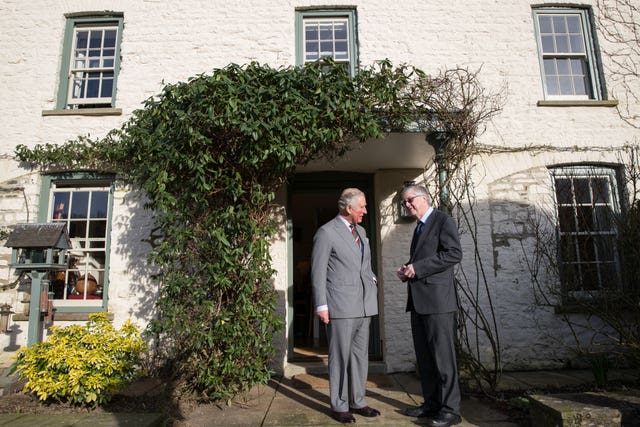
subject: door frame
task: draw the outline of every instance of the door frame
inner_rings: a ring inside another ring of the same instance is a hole
[[[293,271],[294,265],[293,242],[293,224],[291,204],[293,195],[297,193],[307,193],[356,187],[364,193],[367,201],[367,205],[372,208],[368,209],[361,225],[365,228],[370,242],[372,270],[379,277],[377,262],[377,207],[374,189],[374,175],[366,173],[346,172],[309,172],[294,175],[289,182],[287,194],[287,239],[288,257],[287,294],[288,314],[287,318],[288,342],[288,359],[293,355],[294,339],[293,321],[294,317],[293,308],[294,294]],[[382,348],[380,332],[380,316],[376,315],[372,319],[370,330],[370,347],[369,356],[371,360],[382,360]],[[336,215],[338,201],[336,198]]]

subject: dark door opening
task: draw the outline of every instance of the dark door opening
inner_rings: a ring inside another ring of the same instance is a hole
[[[296,175],[290,186],[289,197],[289,212],[292,225],[293,279],[290,294],[293,312],[292,325],[290,337],[290,360],[310,361],[324,358],[328,353],[326,334],[324,325],[319,322],[313,306],[312,290],[310,278],[311,265],[310,261],[314,234],[319,227],[336,216],[338,212],[337,203],[340,194],[344,188],[357,187],[365,193],[369,209],[361,224],[366,230],[371,243],[372,261],[375,265],[375,254],[376,246],[374,234],[374,209],[373,188],[371,176],[365,174],[312,173]],[[376,360],[381,358],[380,351],[378,315],[372,319],[370,338],[370,358]],[[377,266],[373,265],[374,274]]]

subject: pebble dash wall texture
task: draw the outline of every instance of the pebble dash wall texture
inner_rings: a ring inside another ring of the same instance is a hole
[[[159,92],[165,83],[175,83],[228,64],[255,61],[275,67],[295,64],[295,8],[346,6],[356,8],[358,56],[362,67],[388,57],[394,64],[409,63],[432,73],[455,66],[478,72],[483,87],[490,92],[503,88],[507,100],[500,115],[487,123],[478,143],[500,148],[502,152],[478,157],[473,172],[477,210],[478,250],[489,280],[489,293],[494,301],[506,370],[565,365],[569,352],[551,342],[548,331],[564,332],[552,310],[536,309],[520,245],[530,249],[531,238],[525,225],[526,217],[549,201],[548,166],[574,162],[617,162],[615,151],[598,149],[637,141],[637,131],[620,120],[614,108],[577,106],[566,108],[537,106],[543,97],[531,9],[537,2],[517,0],[490,2],[483,0],[406,0],[398,3],[385,0],[350,1],[346,3],[309,0],[258,0],[238,1],[204,0],[164,1],[43,0],[35,2],[4,0],[0,4],[0,95],[0,115],[4,124],[0,141],[0,227],[35,219],[38,209],[40,182],[38,173],[18,165],[12,157],[16,144],[61,143],[78,135],[100,136],[123,123],[144,100]],[[55,109],[66,13],[106,10],[124,13],[124,27],[116,105],[123,113],[99,117],[42,115]],[[395,205],[398,190],[404,180],[422,179],[422,165],[415,166],[415,156],[408,151],[394,154],[406,158],[406,164],[371,164],[358,170],[374,175],[376,199],[381,313],[384,364],[389,372],[414,369],[408,317],[404,310],[406,287],[395,278],[395,268],[405,260],[413,223],[398,220]],[[150,275],[144,261],[150,245],[146,238],[152,221],[135,201],[131,189],[118,186],[115,194],[112,231],[109,307],[118,325],[130,316],[144,324],[152,313],[154,291],[146,279]],[[274,242],[275,288],[282,297],[278,311],[289,319],[287,299],[289,247],[284,239]],[[464,270],[474,269],[473,241],[463,233]],[[12,279],[7,265],[8,250],[0,249],[0,285],[9,285]],[[277,339],[278,353],[273,367],[280,368],[286,364],[286,331]],[[19,303],[15,290],[0,291],[0,303],[8,302],[17,308]],[[605,74],[610,98],[620,88]],[[353,170],[353,163],[345,162],[341,169],[325,164],[322,170]],[[552,146],[556,149],[533,152],[522,147]],[[16,337],[0,335],[0,349]],[[278,211],[282,228],[286,227],[286,213]],[[611,60],[603,56],[603,68],[607,70]],[[366,146],[390,144],[390,139]],[[601,48],[611,47],[600,37]],[[278,196],[284,206],[286,193]],[[595,4],[595,0],[585,0],[586,6]],[[433,154],[425,147],[426,158]]]

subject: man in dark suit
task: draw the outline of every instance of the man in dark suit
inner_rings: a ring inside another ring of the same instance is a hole
[[[429,424],[434,427],[447,427],[461,422],[460,409],[460,394],[455,345],[456,333],[456,317],[458,305],[454,279],[454,266],[462,260],[462,252],[456,225],[450,216],[432,208],[427,190],[421,186],[413,185],[405,188],[401,194],[402,202],[412,216],[418,220],[411,245],[409,261],[398,269],[397,275],[404,282],[408,282],[408,296],[407,309],[411,314],[412,333],[424,400],[421,406],[406,409],[406,414],[415,417],[427,417]]]
[[[377,283],[371,267],[371,252],[364,228],[358,225],[366,211],[365,195],[359,189],[351,188],[343,191],[338,202],[339,213],[335,218],[318,229],[313,240],[311,276],[316,314],[326,326],[329,349],[328,367],[329,373],[330,398],[333,418],[342,423],[352,423],[356,421],[353,412],[366,417],[374,417],[380,415],[379,411],[368,406],[365,398],[368,364],[369,329],[371,317],[378,314]]]

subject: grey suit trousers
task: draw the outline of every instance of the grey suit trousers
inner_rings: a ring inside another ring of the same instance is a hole
[[[361,408],[367,405],[365,397],[368,371],[368,354],[370,317],[361,317],[357,318],[345,318],[331,319],[327,327],[327,334],[329,345],[329,354],[328,365],[330,381],[330,397],[332,410],[340,412],[349,411],[349,408]],[[350,377],[352,382],[348,383]]]

